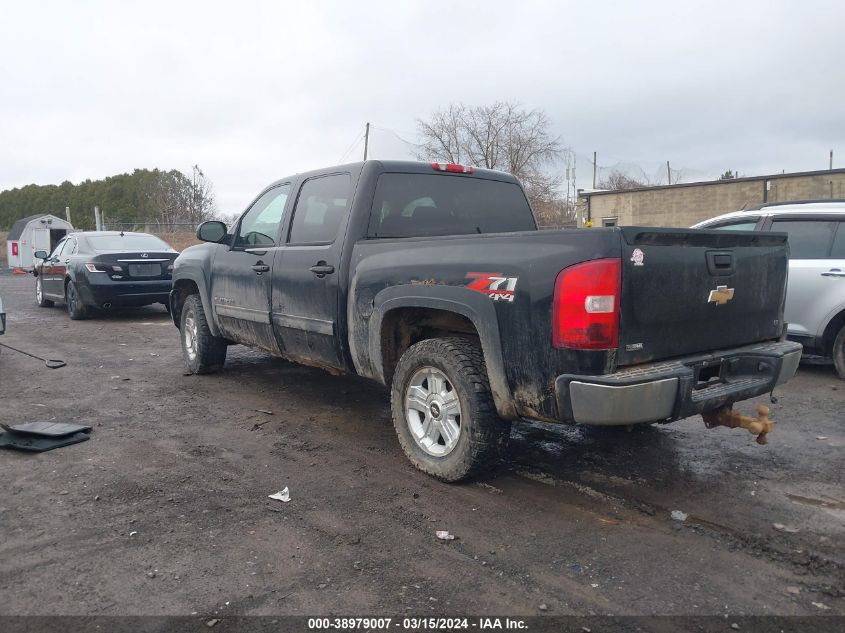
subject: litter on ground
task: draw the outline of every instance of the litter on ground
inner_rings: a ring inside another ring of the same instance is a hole
[[[278,500],[286,503],[290,501],[290,497],[289,488],[285,487],[284,489],[276,493],[267,496],[271,499]]]

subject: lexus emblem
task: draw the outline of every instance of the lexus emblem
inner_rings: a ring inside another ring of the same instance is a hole
[[[148,253],[142,253],[141,256],[143,258],[147,258],[149,257]]]
[[[708,303],[715,303],[718,305],[724,305],[734,297],[734,289],[723,285],[721,286],[717,286],[716,289],[710,291],[708,298]]]

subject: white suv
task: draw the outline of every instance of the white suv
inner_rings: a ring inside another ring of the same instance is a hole
[[[789,237],[790,257],[785,316],[788,326],[788,337],[803,344],[806,354],[820,355],[832,358],[839,377],[845,380],[845,200],[831,200],[764,204],[756,208],[725,214],[697,224],[693,228],[786,232]]]

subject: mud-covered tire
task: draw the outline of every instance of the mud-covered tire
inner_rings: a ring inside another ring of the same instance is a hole
[[[182,308],[180,323],[180,336],[183,359],[188,372],[195,374],[204,374],[216,372],[224,366],[227,350],[227,345],[225,339],[216,337],[211,333],[200,296],[195,294],[187,298]]]
[[[36,286],[35,291],[37,304],[41,307],[54,307],[54,301],[44,298],[43,291],[43,286],[41,277],[40,275],[36,277]]]
[[[477,343],[464,338],[451,337],[425,340],[410,347],[401,357],[392,380],[391,397],[393,421],[401,447],[409,459],[418,469],[443,481],[456,482],[473,476],[496,465],[506,448],[510,432],[510,423],[501,419],[497,414],[490,388],[482,351]],[[445,376],[456,392],[460,403],[460,432],[457,442],[448,454],[437,456],[427,453],[412,435],[406,415],[406,397],[412,378],[423,368],[434,368]]]
[[[835,368],[840,379],[845,380],[845,325],[840,330],[833,343],[832,356]]]
[[[73,281],[68,281],[65,290],[65,301],[68,314],[71,320],[79,320],[87,318],[90,313],[89,308],[83,302]]]

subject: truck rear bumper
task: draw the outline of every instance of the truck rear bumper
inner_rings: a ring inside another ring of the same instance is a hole
[[[622,425],[659,421],[666,422],[683,418],[769,392],[792,377],[800,361],[802,349],[800,344],[788,340],[757,344],[623,369],[613,374],[590,376],[564,374],[556,379],[555,386],[559,415],[564,419],[587,425]]]

